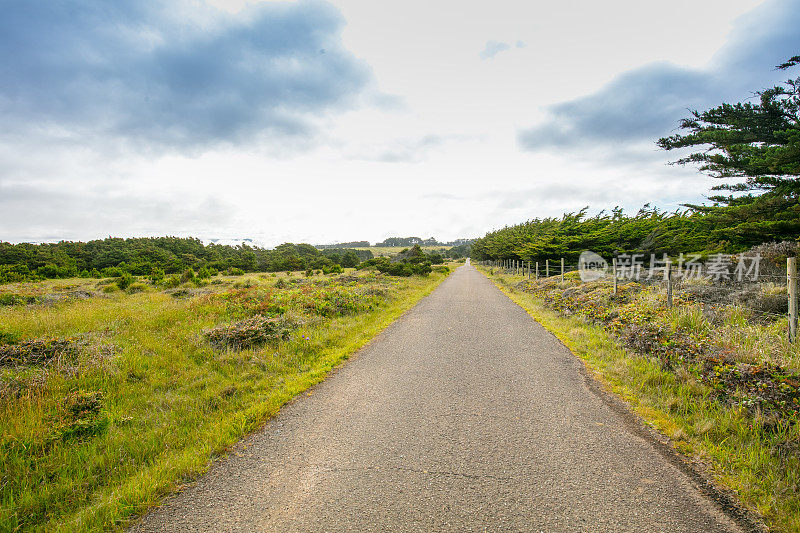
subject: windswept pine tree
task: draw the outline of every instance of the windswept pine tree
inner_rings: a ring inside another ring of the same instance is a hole
[[[756,93],[760,102],[727,103],[703,112],[692,111],[692,116],[681,121],[679,126],[687,132],[659,139],[656,143],[665,150],[700,147],[704,149],[677,160],[676,164],[699,164],[699,169],[715,178],[741,178],[739,182],[716,185],[713,190],[772,192],[797,195],[800,187],[800,80],[800,76],[783,84]],[[739,199],[732,196],[713,196],[711,200],[727,204],[740,203]],[[795,56],[776,68],[784,70],[800,64],[800,56]]]

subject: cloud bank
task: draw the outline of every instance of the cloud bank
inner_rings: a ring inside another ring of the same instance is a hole
[[[723,101],[739,101],[748,97],[755,91],[787,78],[787,73],[774,71],[773,66],[800,52],[800,4],[792,0],[770,0],[738,20],[728,42],[704,69],[692,69],[666,62],[652,63],[622,74],[594,93],[549,107],[547,119],[538,124],[518,132],[518,142],[523,150],[538,151],[553,148],[564,150],[583,150],[589,148],[616,148],[624,144],[650,142],[675,130],[680,119],[688,115],[688,109],[704,109],[718,105]]]
[[[369,68],[344,48],[339,35],[344,22],[338,11],[326,2],[311,0],[257,3],[234,15],[188,0],[161,2],[139,0],[32,2],[25,0],[3,1],[0,29],[0,135],[14,138],[65,138],[79,141],[109,139],[151,147],[200,148],[219,143],[237,143],[263,135],[302,136],[312,132],[311,119],[318,114],[347,107],[372,79]]]

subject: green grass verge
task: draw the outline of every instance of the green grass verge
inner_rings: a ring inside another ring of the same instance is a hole
[[[602,328],[577,317],[566,317],[549,308],[537,296],[516,290],[514,286],[522,277],[496,274],[491,276],[483,269],[479,269],[513,301],[527,311],[530,316],[551,332],[584,362],[593,375],[611,391],[624,399],[642,419],[669,437],[677,451],[706,464],[716,483],[733,491],[746,506],[759,512],[771,528],[782,531],[800,531],[800,446],[787,446],[787,442],[800,445],[800,428],[796,425],[774,425],[770,421],[750,416],[745,408],[726,406],[713,399],[709,388],[689,373],[679,369],[675,372],[663,369],[659,361],[623,349],[614,337]]]
[[[179,298],[151,288],[135,294],[117,292],[30,306],[0,306],[0,328],[24,339],[89,335],[92,348],[77,363],[41,368],[2,368],[0,418],[1,530],[88,531],[122,528],[131,517],[141,514],[182,483],[206,471],[213,457],[261,426],[290,399],[321,380],[334,368],[434,289],[447,275],[435,272],[428,277],[394,278],[365,274],[362,282],[344,277],[339,290],[359,289],[367,302],[381,301],[355,314],[340,316],[318,316],[309,311],[297,311],[306,324],[277,345],[239,351],[215,350],[203,339],[202,330],[236,319],[224,295],[240,291],[275,299],[274,277],[254,275],[209,286]],[[65,432],[56,432],[69,412],[64,400],[79,391],[100,394],[103,406],[77,438],[64,439]],[[87,280],[64,280],[26,288],[31,292],[73,291]],[[312,282],[336,283],[316,277],[292,290],[307,303],[322,293]],[[325,305],[343,301],[339,293]],[[116,346],[112,354],[97,347]]]

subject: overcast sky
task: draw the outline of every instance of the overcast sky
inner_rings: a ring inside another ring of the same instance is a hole
[[[631,0],[492,1],[350,0],[279,2],[175,0],[63,0],[55,2],[0,0],[0,241],[86,240],[108,236],[178,235],[228,239],[250,238],[268,247],[285,241],[323,243],[413,235],[443,239],[480,236],[494,228],[589,206],[592,213],[619,205],[633,212],[646,202],[667,209],[702,200],[713,182],[691,169],[666,165],[675,155],[659,151],[653,141],[673,132],[688,108],[707,108],[725,101],[739,101],[791,75],[773,67],[800,52],[800,3],[795,0],[674,0],[668,3]]]

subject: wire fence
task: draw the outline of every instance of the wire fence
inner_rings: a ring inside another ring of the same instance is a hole
[[[631,283],[659,287],[664,289],[667,306],[672,306],[677,296],[701,304],[711,310],[727,308],[733,305],[744,309],[754,316],[775,320],[787,318],[787,334],[790,342],[796,342],[798,335],[798,307],[796,258],[788,258],[784,274],[776,273],[775,269],[759,272],[757,263],[754,269],[741,262],[734,268],[724,268],[719,264],[709,266],[693,262],[673,265],[668,260],[647,265],[619,261],[615,258],[610,264],[598,257],[603,262],[587,269],[587,263],[568,263],[563,259],[552,261],[548,259],[527,261],[517,260],[477,261],[479,265],[497,269],[505,273],[533,280],[554,279],[559,282],[574,281],[576,277],[573,273],[578,272],[580,281],[604,284],[612,287],[615,294]]]

